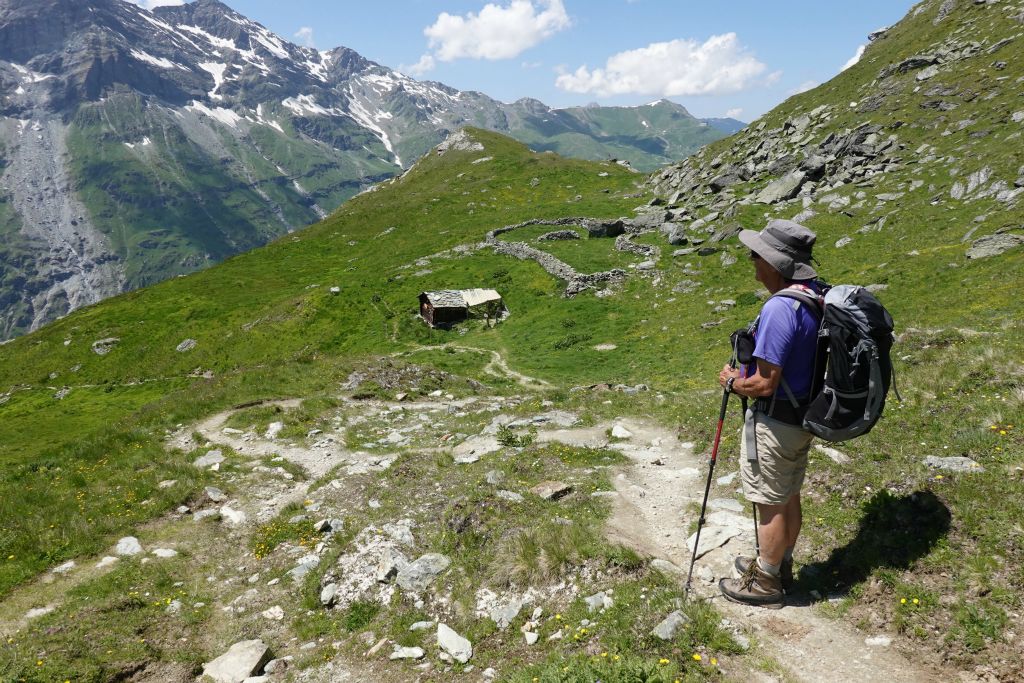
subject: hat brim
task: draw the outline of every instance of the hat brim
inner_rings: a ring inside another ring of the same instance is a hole
[[[743,229],[739,234],[739,239],[741,243],[756,253],[771,266],[777,270],[785,277],[791,280],[805,280],[817,277],[817,271],[808,263],[795,260],[790,256],[772,247],[763,240],[759,232]]]

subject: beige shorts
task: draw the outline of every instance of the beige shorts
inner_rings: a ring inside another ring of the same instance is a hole
[[[747,439],[741,437],[740,470],[745,497],[752,502],[773,505],[785,504],[792,495],[799,493],[806,471],[809,450],[813,435],[799,427],[787,424],[758,413],[756,424],[756,438],[757,458],[756,462],[747,459]]]

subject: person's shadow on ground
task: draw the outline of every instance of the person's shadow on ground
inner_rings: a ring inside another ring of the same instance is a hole
[[[917,560],[930,552],[937,542],[948,534],[951,524],[951,514],[947,506],[931,491],[923,490],[904,495],[896,496],[887,491],[881,491],[865,504],[857,534],[848,544],[832,551],[828,559],[804,565],[800,570],[795,593],[799,596],[813,590],[823,597],[830,592],[841,592],[866,580],[875,568],[907,569]]]

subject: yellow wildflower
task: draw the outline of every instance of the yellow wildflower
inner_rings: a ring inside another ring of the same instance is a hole
[[[670,663],[670,660],[669,660],[665,658],[661,658],[660,660],[659,658],[659,665],[665,665]]]
[[[901,604],[906,604],[907,600],[906,598],[901,598],[900,601]]]
[[[696,661],[700,661],[702,660],[702,656],[698,653],[693,653],[692,658]]]

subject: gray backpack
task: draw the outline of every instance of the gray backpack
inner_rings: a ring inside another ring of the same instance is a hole
[[[815,366],[821,374],[816,377],[803,422],[804,429],[827,441],[838,442],[849,440],[869,432],[881,416],[890,386],[895,387],[890,353],[893,342],[893,318],[873,294],[862,287],[854,285],[837,285],[827,290],[822,301],[798,289],[783,289],[774,295],[792,298],[812,307],[821,318],[818,355]]]

